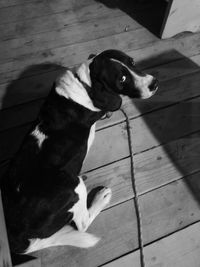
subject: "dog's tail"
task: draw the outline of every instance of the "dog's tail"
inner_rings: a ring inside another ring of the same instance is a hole
[[[97,237],[89,233],[85,232],[80,232],[76,230],[70,226],[65,226],[57,232],[51,236],[47,238],[41,239],[35,238],[37,239],[30,239],[30,244],[26,251],[23,253],[26,254],[39,250],[55,246],[63,246],[67,245],[72,246],[83,248],[87,248],[92,247],[96,245],[100,239],[100,238]]]

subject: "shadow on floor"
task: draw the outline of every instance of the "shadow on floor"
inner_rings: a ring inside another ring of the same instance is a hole
[[[50,90],[55,80],[63,71],[64,67],[53,63],[47,63],[45,64],[39,64],[28,67],[20,74],[18,78],[14,80],[5,88],[5,92],[3,100],[0,104],[1,108],[0,117],[0,130],[1,134],[0,145],[0,162],[4,162],[0,169],[0,181],[7,168],[7,162],[16,152],[19,148],[25,136],[30,129],[32,125],[31,123],[34,122],[44,101]],[[9,107],[13,107],[10,110]]]
[[[136,106],[140,113],[148,113],[142,117],[152,136],[149,140],[150,144],[152,141],[152,148],[156,143],[163,145],[164,152],[172,163],[175,170],[176,179],[183,177],[185,177],[184,182],[185,181],[192,193],[194,198],[200,203],[200,95],[199,91],[200,75],[200,67],[190,59],[183,56],[178,51],[172,50],[165,53],[164,57],[169,58],[173,55],[178,59],[177,64],[166,65],[163,70],[164,76],[168,73],[173,72],[177,72],[173,79],[164,81],[160,81],[160,87],[156,95],[149,99],[144,101],[133,101],[133,105]],[[157,57],[138,63],[143,66],[149,65],[149,61],[157,61]],[[162,157],[157,156],[158,167],[162,161]],[[150,138],[145,136],[141,139],[146,143],[145,138]],[[140,146],[145,149],[145,147],[141,142]],[[150,113],[154,110],[158,111]],[[136,148],[137,150],[137,144],[135,144]],[[157,73],[151,73],[155,75]],[[163,185],[165,182],[163,179]]]
[[[144,27],[156,35],[159,36],[168,3],[164,0],[131,0],[123,1],[125,0],[94,0],[103,4],[109,8],[115,9],[119,9],[121,10],[135,20]]]
[[[200,139],[200,100],[198,75],[195,75],[200,69],[196,64],[176,51],[172,50],[158,56],[138,63],[144,68],[152,64],[152,62],[158,62],[161,57],[167,58],[182,59],[182,63],[176,66],[176,71],[181,74],[185,72],[192,73],[180,78],[175,76],[173,80],[161,82],[159,90],[155,96],[148,100],[144,101],[133,101],[133,103],[141,113],[146,113],[143,119],[153,137],[157,140],[157,144],[162,144],[166,153],[176,169],[178,174],[177,179],[183,177],[187,177],[185,180],[193,195],[200,203]],[[13,90],[19,92],[21,99],[27,99],[30,95],[34,95],[37,99],[39,95],[45,97],[48,93],[54,80],[63,70],[62,66],[51,64],[45,65],[40,65],[32,66],[23,72],[17,80],[12,82],[7,88],[3,103],[3,107],[8,107],[13,101]],[[0,141],[1,153],[8,153],[5,151],[15,143],[19,147],[26,133],[30,129],[25,129],[24,134],[20,129],[18,136],[11,130],[5,135],[5,139]],[[21,119],[27,120],[27,117],[37,117],[37,113],[41,105],[40,103],[37,110],[30,114],[21,113]],[[46,68],[56,71],[50,74],[44,73],[44,75],[34,75]],[[30,84],[22,80],[26,76],[31,76]],[[163,72],[165,73],[173,71],[169,65],[169,69],[164,68]],[[197,173],[197,176],[188,176],[193,173]],[[158,162],[163,158],[157,157]],[[181,101],[184,99],[191,99],[186,101]],[[158,110],[155,112],[150,112],[154,110]]]
[[[200,111],[199,82],[198,75],[194,74],[200,69],[196,64],[189,59],[185,57],[175,50],[171,50],[153,58],[149,58],[141,62],[138,62],[139,66],[145,67],[157,63],[163,58],[165,62],[168,60],[176,59],[179,64],[165,65],[165,68],[159,72],[162,80],[169,72],[176,72],[178,76],[186,73],[190,73],[189,75],[181,76],[181,78],[174,76],[173,80],[167,81],[161,81],[157,94],[148,100],[142,101],[132,101],[141,114],[148,113],[143,119],[151,132],[153,137],[157,140],[157,144],[163,144],[165,151],[170,159],[174,164],[180,177],[200,171],[200,134],[197,132],[200,131]],[[7,87],[5,96],[2,104],[4,109],[16,101],[31,98],[45,97],[48,93],[57,76],[61,74],[63,70],[62,66],[54,64],[42,64],[29,67],[20,75],[18,79],[14,81]],[[17,131],[9,130],[2,137],[0,141],[0,157],[4,155],[10,156],[14,150],[17,151],[25,135],[31,127],[29,123],[27,128],[24,124]],[[36,101],[36,108],[30,108],[29,112],[24,112],[17,114],[15,111],[9,119],[12,121],[17,115],[19,120],[31,122],[35,119],[43,102]],[[186,179],[186,180],[195,197],[200,201],[200,182],[196,179]],[[16,91],[19,92],[19,100],[13,99],[13,91],[16,96]],[[191,98],[191,101],[182,101],[182,100]],[[37,76],[36,73],[46,72]],[[30,77],[30,79],[22,79],[25,77]],[[154,109],[159,111],[151,113]],[[157,74],[153,71],[153,75]],[[26,105],[31,105],[31,102]]]

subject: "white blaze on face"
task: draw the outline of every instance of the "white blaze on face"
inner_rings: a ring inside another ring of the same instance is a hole
[[[153,94],[152,90],[151,92],[149,88],[149,87],[151,84],[154,78],[153,77],[153,76],[146,74],[146,75],[141,77],[141,76],[138,75],[133,72],[130,73],[134,76],[135,82],[135,87],[139,89],[141,94],[141,98],[144,99],[151,97]]]
[[[132,76],[134,81],[134,87],[139,90],[140,94],[141,94],[141,98],[144,99],[151,97],[154,93],[155,92],[151,92],[149,87],[154,79],[155,78],[151,75],[146,74],[143,76],[141,76],[136,73],[129,68],[123,63],[120,61],[113,59],[110,60],[117,62],[126,68]]]

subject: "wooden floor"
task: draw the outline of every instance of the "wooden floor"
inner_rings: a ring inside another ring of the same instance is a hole
[[[0,0],[0,149],[1,175],[5,169],[7,162],[16,152],[25,134],[36,117],[53,81],[60,71],[60,65],[68,67],[76,65],[86,60],[89,54],[98,52],[110,48],[120,49],[133,56],[140,67],[147,72],[156,75],[160,82],[160,90],[153,98],[143,101],[134,101],[124,98],[123,108],[127,112],[131,122],[134,153],[135,176],[137,181],[142,215],[146,265],[148,267],[200,267],[200,261],[200,67],[200,33],[193,34],[185,33],[163,41],[146,28],[158,31],[158,10],[154,9],[154,13],[147,11],[152,8],[147,0],[141,8],[135,1],[55,0]],[[100,185],[112,187],[113,195],[111,203],[99,216],[88,231],[95,234],[102,239],[97,246],[88,250],[69,247],[52,248],[34,254],[41,259],[43,267],[87,267],[104,266],[108,267],[129,266],[139,267],[138,234],[130,169],[130,156],[125,118],[119,110],[110,119],[99,121],[95,142],[84,165],[82,172],[86,174],[88,190]],[[153,19],[143,14],[153,15]]]

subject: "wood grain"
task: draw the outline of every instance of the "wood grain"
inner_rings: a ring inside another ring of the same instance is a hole
[[[21,264],[15,265],[15,267],[41,267],[41,263],[40,259],[33,259],[31,260]]]
[[[1,40],[11,39],[21,37],[28,35],[34,35],[39,33],[62,29],[66,26],[70,24],[77,23],[81,23],[87,21],[91,19],[98,19],[103,15],[108,16],[112,14],[118,15],[123,13],[118,10],[112,10],[107,8],[103,5],[99,3],[92,3],[92,4],[73,9],[74,8],[61,10],[63,12],[53,14],[48,8],[48,6],[43,3],[41,3],[40,6],[34,5],[34,10],[26,14],[25,14],[23,10],[23,5],[19,7],[20,12],[18,14],[14,15],[14,19],[10,18],[11,22],[6,24],[1,23],[0,28],[1,36]],[[2,10],[5,21],[7,21],[6,16],[6,9]],[[30,13],[33,19],[29,19],[28,14]],[[41,5],[47,7],[42,9],[40,7]],[[24,15],[26,20],[22,20]],[[27,9],[32,9],[29,6]],[[15,13],[16,6],[14,10]],[[51,14],[47,14],[50,12]]]
[[[159,266],[166,267],[170,266],[177,267],[189,267],[187,266],[197,267],[199,266],[200,258],[200,242],[199,237],[197,234],[200,230],[200,224],[199,222],[171,235],[156,242],[144,248],[145,254],[145,259],[147,267],[155,267]],[[125,256],[110,263],[103,265],[105,267],[121,267],[119,266],[128,267],[132,267],[134,263],[134,267],[140,267],[140,260],[139,251],[136,251]]]
[[[135,212],[134,212],[132,200],[123,203],[101,213],[90,228],[89,231],[103,238],[98,245],[91,249],[87,250],[75,249],[77,248],[64,247],[48,249],[37,253],[37,256],[41,257],[42,266],[54,267],[61,266],[66,263],[70,266],[74,267],[75,266],[79,267],[82,266],[93,267],[102,264],[131,251],[138,248],[137,239],[137,230]],[[184,180],[180,180],[180,181],[172,183],[164,187],[148,193],[142,196],[140,200],[143,220],[144,238],[145,244],[156,240],[163,236],[170,234],[200,219],[199,206],[198,202],[192,195]],[[199,186],[199,175],[197,176],[192,176],[194,185]]]
[[[199,68],[197,65],[200,59],[200,55],[192,57],[191,59],[183,59],[152,68],[148,69],[146,73],[151,73],[158,77],[160,84],[160,89],[154,97],[148,100],[142,101],[132,101],[131,99],[124,97],[123,100],[123,107],[131,118],[141,115],[145,113],[164,106],[170,102],[175,103],[185,99],[199,95],[199,89],[198,85],[200,81]],[[43,102],[43,100],[38,97],[45,97],[48,93],[55,78],[61,71],[55,71],[55,73],[45,74],[35,77],[31,77],[15,82],[7,88],[5,92],[2,86],[0,92],[2,98],[1,105],[2,109],[0,113],[0,131],[13,127],[19,126],[26,123],[31,122],[35,119]],[[119,112],[115,112],[111,118],[111,119],[98,122],[98,129],[112,125],[124,121],[124,116]],[[44,70],[51,67],[47,65],[42,69]],[[35,70],[32,68],[31,72],[35,75]],[[191,90],[187,90],[189,86]],[[37,100],[30,101],[35,98]],[[24,104],[20,104],[22,102],[26,102]]]
[[[62,65],[67,67],[76,65],[85,61],[91,53],[95,54],[111,48],[115,49],[119,49],[123,51],[138,49],[143,44],[155,42],[157,39],[154,35],[142,28],[137,30],[136,31],[124,32],[118,34],[105,37],[83,43],[79,43],[73,44],[67,46],[41,50],[32,53],[21,55],[17,55],[12,61],[4,62],[0,65],[0,73],[4,74],[18,70],[18,73],[22,72],[22,70],[32,65],[36,64],[40,64],[50,62]],[[137,39],[134,35],[137,31]]]
[[[12,267],[12,265],[10,253],[8,241],[6,228],[4,216],[2,201],[1,194],[1,190],[0,192],[0,266],[3,267]]]
[[[190,239],[183,249],[179,249],[180,243],[173,240],[174,233],[200,220],[199,210],[200,140],[199,111],[200,55],[199,51],[200,33],[192,34],[184,34],[165,40],[160,40],[141,25],[121,6],[115,3],[89,0],[59,0],[55,1],[31,0],[0,0],[0,59],[0,162],[5,162],[0,167],[0,177],[6,169],[8,161],[16,152],[35,118],[57,75],[63,71],[63,66],[72,67],[85,61],[90,53],[97,53],[108,48],[116,48],[124,51],[134,58],[140,68],[158,77],[160,84],[159,92],[152,98],[144,101],[133,101],[125,97],[123,99],[123,107],[131,120],[132,134],[134,145],[134,155],[135,177],[138,185],[144,230],[145,245],[172,234],[170,243],[160,242],[149,253],[150,264],[168,266],[184,266],[185,261],[189,267],[193,265],[193,259],[198,259],[196,245],[192,246],[188,259],[184,261],[185,254],[190,252]],[[35,255],[39,256],[43,267],[58,267],[62,266],[91,267],[99,266],[138,249],[138,235],[130,170],[130,160],[125,119],[119,110],[110,119],[98,122],[95,142],[91,150],[82,170],[87,176],[86,183],[89,190],[99,185],[111,186],[113,193],[113,197],[109,205],[94,222],[89,231],[102,238],[97,246],[88,250],[64,247],[40,251]],[[161,249],[160,257],[153,254]],[[138,13],[137,9],[132,11]]]
[[[7,40],[3,41],[0,45],[1,51],[0,50],[1,63],[10,61],[18,55],[27,55],[31,53],[37,53],[42,50],[48,49],[52,49],[58,47],[65,47],[71,44],[86,42],[90,40],[98,39],[103,37],[121,33],[125,31],[132,31],[142,27],[128,16],[120,14],[113,14],[113,17],[106,16],[98,19],[92,19],[88,21],[81,23],[68,24],[62,28],[54,29],[56,25],[47,32],[38,33],[34,35],[30,35]]]
[[[166,185],[169,183],[200,171],[200,161],[199,157],[200,149],[200,133],[196,133],[171,142],[163,146],[160,146],[150,150],[134,156],[134,171],[139,195]],[[104,185],[112,188],[113,196],[110,204],[109,205],[110,207],[128,200],[134,196],[132,186],[130,158],[127,158],[84,174],[87,178],[86,183],[89,191],[95,187]]]
[[[187,135],[193,132],[200,130],[199,123],[199,114],[200,110],[199,99],[192,99],[194,100],[184,102],[167,108],[168,109],[163,109],[158,112],[153,112],[131,120],[132,137],[133,143],[133,147],[134,153],[141,153],[141,152],[176,139],[182,136]],[[121,142],[122,137],[116,137],[115,132],[117,133],[116,128],[126,129],[126,124],[122,122],[122,124],[112,127],[109,131],[108,128],[102,131],[102,139],[100,133],[98,132],[95,139],[94,143],[86,160],[85,163],[84,171],[96,168],[102,165],[108,164],[113,157],[114,160],[120,159],[120,154],[122,155],[121,158],[129,155],[126,147],[123,142],[121,145],[120,152],[115,152],[115,145]],[[98,162],[98,156],[100,150],[101,157],[103,161],[100,165]],[[104,155],[104,149],[109,146],[114,149],[109,150]],[[105,136],[105,132],[109,132],[110,130],[111,140],[109,137]],[[105,141],[106,143],[103,150],[102,149],[102,145]],[[110,156],[114,152],[114,157]],[[109,157],[109,161],[105,160]]]
[[[196,131],[200,130],[199,121],[199,111],[200,107],[199,103],[199,99],[191,99],[193,100],[183,102],[182,104],[178,104],[165,109],[160,110],[159,112],[153,112],[140,117],[136,118],[131,121],[133,144],[135,153],[140,153],[146,150],[179,138],[180,137]],[[113,162],[129,156],[128,143],[127,139],[126,124],[122,123],[112,127],[106,128],[97,132],[95,140],[93,145],[83,167],[83,171],[87,171]],[[25,135],[31,127],[31,123],[27,125],[8,130],[0,133],[0,162],[13,156],[19,148],[22,141]]]
[[[160,41],[158,40],[152,44],[150,39],[148,45],[146,42],[140,35],[140,30],[136,31],[133,31],[129,34],[136,39],[140,38],[142,43],[141,44],[142,48],[138,47],[137,50],[131,51],[131,46],[129,43],[129,49],[125,49],[124,51],[127,52],[136,59],[137,62],[140,62],[141,67],[145,68],[150,67],[155,65],[163,64],[170,61],[183,58],[183,56],[190,57],[194,55],[199,54],[198,44],[199,40],[199,34],[188,36],[183,36],[177,39],[171,39],[164,41]],[[16,79],[25,68],[30,67],[30,65],[25,63],[25,66],[22,61],[28,59],[28,54],[25,56],[18,54],[18,57],[14,59],[14,62],[10,62],[4,63],[1,73],[0,80],[1,84],[11,80]],[[86,51],[84,56],[80,55],[76,55],[72,50],[70,53],[65,54],[66,63],[64,65],[68,66],[68,67],[74,64],[79,64],[83,62],[87,58],[89,54],[99,52],[104,49],[112,47],[112,43],[106,47],[104,47],[102,41],[101,42],[102,48],[95,50],[95,43],[91,44],[90,51]],[[40,64],[43,62],[51,62],[49,56],[53,56],[47,48],[46,53],[43,49],[43,56],[41,57],[39,62],[35,59],[31,64]],[[8,42],[10,43],[2,47],[2,53],[9,46],[11,41]],[[82,49],[87,46],[87,42],[82,44]],[[145,32],[144,33],[145,36],[149,36]],[[122,47],[118,46],[118,49],[122,49]],[[77,47],[78,51],[82,50],[78,47]],[[57,59],[56,63],[57,62],[62,62]],[[45,58],[42,62],[41,59],[45,57]],[[115,19],[117,24],[118,19]],[[18,43],[19,39],[15,42]],[[121,21],[119,18],[119,24]],[[107,37],[108,41],[110,39]],[[106,41],[104,39],[104,44]],[[29,43],[26,44],[29,46]],[[72,60],[69,59],[72,57]],[[17,68],[14,66],[17,65]],[[128,45],[128,38],[127,43]]]
[[[90,0],[82,0],[80,4],[79,1],[75,0],[68,0],[67,2],[63,0],[57,0],[56,2],[54,1],[48,1],[48,3],[47,4],[52,7],[52,13],[54,13],[56,8],[56,12],[63,11],[64,7],[68,8],[77,7],[75,8],[80,7],[82,6],[91,4],[93,2]],[[44,2],[43,0],[4,0],[0,0],[0,8],[10,7],[15,8],[17,5],[17,8],[21,6],[27,5],[40,4]]]

